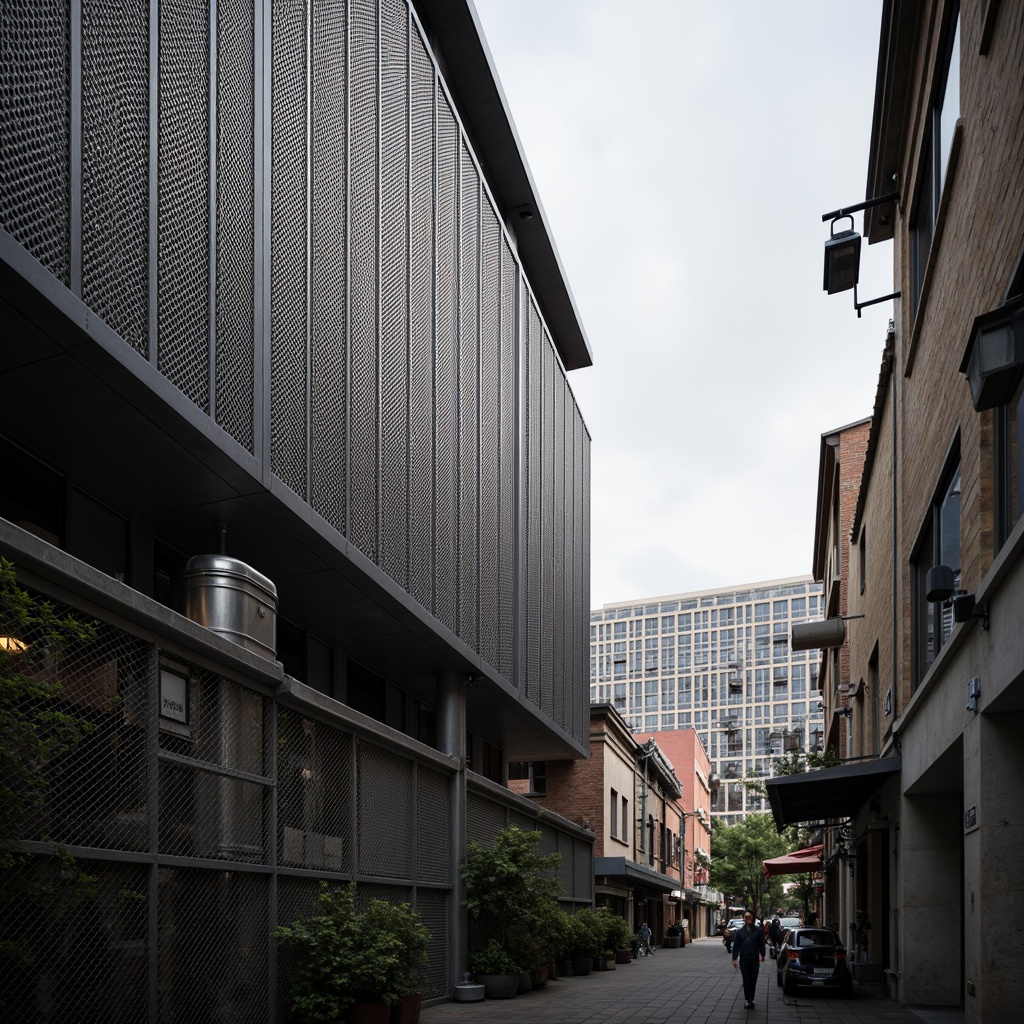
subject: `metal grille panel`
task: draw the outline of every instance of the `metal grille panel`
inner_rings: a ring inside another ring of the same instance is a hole
[[[347,69],[346,2],[319,3],[314,10],[312,114],[312,236],[311,473],[310,502],[315,511],[341,533],[346,529],[346,431],[345,426],[347,295],[346,261]]]
[[[461,638],[474,649],[478,649],[478,536],[479,408],[478,404],[479,382],[479,224],[480,186],[479,175],[464,141],[461,150],[461,198],[459,244],[459,488],[460,528],[459,603]]]
[[[555,442],[554,437],[554,355],[546,330],[541,348],[541,442],[542,448],[539,520],[541,607],[540,629],[541,633],[540,665],[543,681],[541,685],[541,707],[549,715],[560,721],[562,709],[557,677],[554,672],[555,600],[555,566],[554,533],[556,523],[553,517],[554,467]]]
[[[358,869],[361,874],[398,878],[410,878],[412,873],[410,843],[394,843],[394,821],[410,821],[414,815],[412,762],[373,744],[360,744],[358,750],[358,811],[360,827],[357,839],[359,847]]]
[[[428,946],[428,979],[423,994],[427,998],[450,995],[450,966],[448,937],[450,929],[452,895],[447,891],[422,888],[417,889],[415,906],[422,921],[430,932],[431,937]]]
[[[352,871],[352,767],[352,739],[350,735],[290,710],[280,710],[278,717],[278,859],[281,864],[339,872]]]
[[[546,662],[550,667],[551,683],[555,692],[554,716],[559,725],[564,724],[567,714],[573,712],[572,704],[566,702],[565,631],[566,627],[565,602],[565,547],[566,543],[565,494],[565,450],[564,425],[565,384],[556,360],[552,354],[552,387],[554,400],[552,430],[552,481],[550,530],[552,539],[552,617],[548,620],[550,624],[551,660]]]
[[[484,200],[481,213],[480,343],[479,439],[479,652],[493,667],[498,665],[499,567],[499,428],[498,375],[500,336],[500,282],[501,228],[490,202]]]
[[[148,1020],[148,868],[144,866],[49,857],[16,858],[14,867],[5,869],[5,894],[13,894],[13,901],[4,906],[4,939],[25,956],[5,955],[0,1006],[9,1022],[31,1021],[40,1024],[76,1024],[95,1021],[115,1021],[127,1024],[145,1024]]]
[[[526,516],[524,569],[525,605],[524,639],[526,696],[537,706],[542,706],[542,661],[541,640],[544,624],[542,616],[542,520],[541,515],[543,439],[542,337],[539,313],[530,295],[525,346],[527,363],[526,380],[525,475],[525,512]]]
[[[179,1022],[206,1022],[213,1019],[265,1020],[268,997],[268,948],[269,942],[268,877],[235,871],[207,871],[178,868],[161,868],[159,875],[159,1018]]]
[[[0,195],[0,224],[59,280],[68,286],[70,273],[70,129],[69,0],[22,0],[4,3],[0,50]]]
[[[217,80],[216,248],[217,252],[216,284],[215,403],[216,422],[249,451],[254,449],[254,344],[255,340],[254,173],[254,13],[252,0],[233,0],[218,3]]]
[[[594,877],[593,864],[593,845],[577,838],[572,838],[572,844],[574,856],[574,892],[577,899],[591,900],[593,894]]]
[[[160,4],[158,183],[158,369],[202,410],[209,412],[209,155],[209,4],[198,0],[182,0],[178,3]]]
[[[148,205],[149,103],[149,3],[144,0],[126,0],[120,3],[95,1],[82,4],[82,299],[136,351],[148,357],[149,341],[148,306],[149,228]]]
[[[451,882],[451,857],[450,838],[451,830],[450,783],[448,777],[421,767],[417,771],[416,809],[417,879],[446,884]]]
[[[381,179],[379,283],[381,320],[380,327],[380,519],[381,529],[379,566],[405,589],[408,583],[409,360],[407,295],[408,283],[408,9],[404,0],[381,0]]]
[[[499,832],[507,825],[507,813],[505,808],[477,794],[471,793],[467,795],[466,832],[467,843],[474,841],[485,847],[492,847]]]
[[[300,497],[307,498],[308,256],[307,223],[307,29],[305,4],[296,2],[273,4],[272,80],[271,319],[271,471]]]
[[[377,347],[378,322],[377,181],[378,176],[377,27],[375,4],[353,3],[351,13],[350,97],[351,117],[350,278],[349,282],[350,304],[349,461],[349,540],[366,556],[376,562],[378,550],[378,494],[379,409]]]
[[[411,35],[410,65],[412,74],[410,88],[411,127],[410,182],[409,433],[409,591],[427,610],[434,611],[433,519],[434,515],[433,472],[433,294],[434,266],[433,250],[434,144],[434,68],[417,29]]]
[[[458,483],[458,391],[457,282],[458,168],[460,147],[459,130],[446,98],[438,89],[437,122],[436,289],[434,299],[435,359],[435,386],[434,403],[435,433],[434,512],[435,520],[434,543],[435,615],[454,632],[458,627],[458,528],[459,524]]]
[[[507,240],[502,239],[501,272],[501,324],[499,362],[499,422],[498,537],[498,656],[497,667],[506,678],[517,683],[513,678],[513,647],[517,610],[515,602],[514,552],[518,542],[515,530],[516,425],[517,421],[516,338],[515,307],[518,268]]]

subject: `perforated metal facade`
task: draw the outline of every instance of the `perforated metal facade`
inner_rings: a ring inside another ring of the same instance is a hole
[[[589,438],[540,307],[421,27],[407,0],[300,3],[130,3],[113,8],[99,0],[14,5],[5,24],[0,111],[0,226],[227,435],[253,457],[263,479],[275,478],[353,545],[579,743],[586,747]]]

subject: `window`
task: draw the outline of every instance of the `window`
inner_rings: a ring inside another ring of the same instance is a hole
[[[1009,403],[995,409],[994,457],[995,467],[995,542],[997,551],[1003,546],[1024,512],[1024,379],[1022,379]],[[1021,253],[1006,299],[1024,295],[1024,253]]]
[[[630,827],[629,812],[629,802],[627,797],[621,796],[621,838],[626,842],[630,842],[630,836],[629,831]]]
[[[618,822],[618,817],[619,799],[617,791],[613,788],[610,792],[610,834],[613,838],[618,836],[619,827]]]
[[[910,227],[911,257],[911,312],[915,316],[919,305],[939,207],[939,203],[948,168],[953,131],[960,112],[959,79],[960,25],[959,2],[950,7],[942,45],[939,52],[935,91],[931,101],[929,121],[922,147],[919,180]]]
[[[931,603],[926,600],[926,582],[928,570],[937,565],[944,565],[952,569],[954,594],[961,589],[960,506],[961,502],[959,445],[957,441],[921,530],[912,560],[913,600],[913,663],[912,688],[916,688],[950,634],[953,625],[952,602]]]

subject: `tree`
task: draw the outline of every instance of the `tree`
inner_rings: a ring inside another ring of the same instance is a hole
[[[764,878],[763,861],[784,854],[788,848],[787,838],[777,833],[772,816],[766,813],[749,814],[742,822],[732,826],[715,826],[711,836],[712,857],[712,882],[720,891],[738,894],[746,907],[762,914],[773,904],[779,902],[781,883],[777,878],[768,879]]]

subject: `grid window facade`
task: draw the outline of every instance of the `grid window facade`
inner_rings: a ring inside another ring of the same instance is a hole
[[[607,700],[608,686],[614,686],[614,703],[635,732],[693,728],[698,732],[720,784],[712,792],[712,814],[732,824],[746,813],[763,809],[763,801],[746,791],[741,780],[749,775],[768,776],[771,757],[815,750],[823,741],[823,713],[817,709],[817,655],[790,651],[791,626],[823,617],[822,585],[805,576],[754,584],[747,587],[683,594],[638,604],[607,605],[591,613],[591,700]]]

